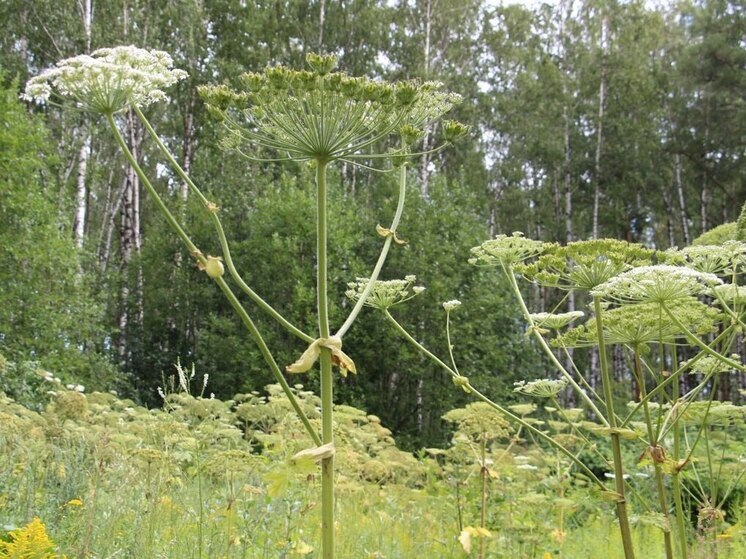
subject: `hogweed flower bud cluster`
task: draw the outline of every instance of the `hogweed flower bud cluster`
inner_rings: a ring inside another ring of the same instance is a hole
[[[572,242],[564,246],[554,245],[548,246],[542,255],[534,262],[517,266],[516,271],[532,281],[548,286],[564,289],[576,289],[588,291],[620,273],[632,267],[650,264],[654,251],[640,245],[612,239],[595,240]]]
[[[462,303],[458,300],[451,300],[444,302],[442,305],[444,309],[447,313],[449,313],[457,308],[461,306]]]
[[[248,142],[277,151],[291,159],[329,161],[365,157],[367,149],[392,134],[400,134],[405,145],[415,142],[421,135],[421,129],[439,118],[462,100],[460,96],[442,91],[442,83],[410,81],[388,83],[332,71],[337,62],[334,56],[310,54],[307,58],[311,70],[295,70],[282,66],[267,67],[262,73],[253,72],[241,75],[241,89],[232,89],[224,85],[201,87],[200,93],[212,113],[224,121],[230,138],[229,145],[235,149]],[[446,128],[450,140],[466,132],[465,127],[451,123]]]

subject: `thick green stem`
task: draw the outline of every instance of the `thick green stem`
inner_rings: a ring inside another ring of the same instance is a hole
[[[668,386],[680,381],[680,377],[686,370],[691,368],[697,361],[706,355],[706,352],[701,351],[689,360],[686,366],[682,367],[675,367],[673,372],[661,382],[643,398],[635,406],[627,415],[620,426],[625,427],[631,421],[643,404],[648,402],[661,393],[665,391]],[[716,344],[729,335],[733,327],[729,325],[712,343]],[[677,400],[673,400],[676,406]]]
[[[617,419],[615,415],[611,379],[604,340],[601,301],[599,297],[594,296],[593,300],[597,334],[598,349],[602,380],[602,385],[606,406],[608,419],[611,430],[610,436],[611,440],[614,471],[616,496],[615,500],[621,536],[626,559],[634,559],[634,550],[625,497],[625,490],[624,471],[621,452],[620,436],[617,430]]]
[[[269,349],[254,323],[223,278],[215,278],[216,282],[242,321],[257,345],[262,355],[292,406],[301,421],[314,442],[318,446],[323,444],[317,432],[313,427],[305,413],[300,406],[298,401],[284,377]]]
[[[478,399],[487,404],[513,422],[524,428],[538,438],[542,440],[565,455],[594,483],[603,491],[607,488],[592,471],[573,453],[549,436],[521,418],[493,401],[469,384],[463,387]],[[401,335],[411,343],[421,352],[454,378],[462,380],[467,379],[455,371],[411,336],[396,320],[388,311],[384,309],[384,314],[387,319]]]
[[[681,427],[678,417],[673,419],[673,461],[677,466],[672,476],[672,484],[676,517],[677,532],[680,555],[682,559],[688,559],[688,546],[686,524],[684,513],[682,494],[682,487],[678,465],[681,458]],[[672,402],[678,402],[680,395],[680,386],[678,381],[672,385]],[[678,366],[678,360],[675,345],[673,350],[673,361],[674,366]]]
[[[569,383],[575,391],[586,403],[599,420],[608,428],[609,424],[607,420],[586,392],[578,384],[572,376],[559,361],[538,330],[523,299],[520,289],[515,278],[512,268],[503,266],[503,272],[508,279],[514,294],[519,303],[525,320],[528,322],[530,331],[544,352],[556,368]]]
[[[107,120],[110,127],[120,148],[131,166],[159,209],[166,219],[169,224],[179,237],[189,251],[191,255],[197,257],[200,252],[172,214],[158,194],[134,157],[121,134],[112,115],[106,114]]]
[[[728,358],[714,350],[693,333],[663,304],[663,309],[672,321],[681,329],[688,341],[701,348],[704,352],[730,367],[738,372],[743,372],[745,369],[744,365],[740,363]]]
[[[482,433],[481,448],[481,467],[480,471],[481,477],[481,500],[480,523],[481,529],[486,529],[486,518],[487,496],[487,485],[488,469],[486,463],[486,433]],[[484,559],[485,545],[485,539],[483,536],[480,540],[480,551],[479,558]]]
[[[301,408],[296,398],[277,365],[261,335],[248,314],[222,278],[217,278],[216,281],[221,289],[255,341],[269,367],[312,439],[317,445],[321,444],[318,434]],[[108,122],[120,148],[142,183],[165,218],[190,252],[190,254],[201,262],[205,262],[204,256],[180,225],[158,194],[129,149],[114,120],[113,116],[107,115]]]
[[[406,165],[401,165],[400,169],[398,202],[395,214],[389,229],[390,233],[386,238],[380,254],[372,272],[367,285],[347,318],[335,335],[342,338],[352,325],[373,289],[386,259],[392,243],[403,212],[406,192]]]
[[[667,559],[673,559],[673,548],[671,536],[670,520],[661,464],[663,457],[653,425],[648,403],[646,402],[643,406],[646,427],[647,431],[650,456],[654,466],[654,471],[656,490],[658,497],[660,510],[666,520],[666,524],[663,529],[665,553]],[[637,348],[635,348],[633,354],[633,363],[635,376],[639,385],[641,398],[645,398],[646,390],[645,380]]]
[[[326,177],[327,161],[317,161],[316,173],[317,193],[317,303],[319,338],[329,338],[330,332],[328,311],[327,254],[327,242],[328,222]],[[322,559],[334,559],[334,456],[322,460],[321,466],[322,490]],[[333,443],[333,383],[331,351],[327,348],[322,347],[320,355],[321,382],[322,444]]]
[[[307,342],[313,342],[313,338],[293,325],[247,285],[236,269],[231,256],[227,239],[220,220],[217,214],[217,208],[209,202],[189,176],[178,163],[173,155],[157,134],[145,116],[139,108],[135,108],[135,113],[143,124],[146,130],[177,175],[186,183],[189,188],[199,199],[210,215],[217,232],[221,246],[223,257],[230,274],[239,286],[255,303],[292,334]]]

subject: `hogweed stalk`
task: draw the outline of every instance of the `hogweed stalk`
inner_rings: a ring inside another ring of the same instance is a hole
[[[129,47],[116,47],[65,60],[29,82],[24,98],[49,103],[53,94],[73,102],[76,108],[103,114],[123,154],[164,217],[199,266],[217,284],[257,344],[264,358],[317,448],[308,452],[321,460],[322,484],[322,554],[325,559],[334,558],[334,504],[333,363],[338,365],[342,374],[356,371],[353,361],[341,351],[342,340],[371,294],[393,243],[402,244],[396,232],[404,209],[407,160],[417,153],[411,149],[421,136],[421,129],[439,118],[461,99],[444,91],[439,83],[412,81],[390,84],[334,72],[335,56],[311,54],[306,58],[311,71],[298,71],[279,66],[242,76],[243,90],[232,90],[224,86],[203,87],[199,90],[211,113],[222,120],[228,132],[222,144],[254,160],[280,160],[309,161],[315,164],[317,241],[317,339],[294,326],[246,284],[236,269],[218,213],[218,206],[206,198],[163,143],[141,109],[167,97],[162,90],[187,76],[185,72],[173,68],[173,61],[166,53]],[[329,319],[327,169],[338,160],[373,169],[367,162],[390,159],[399,170],[399,199],[390,228],[378,227],[378,234],[384,237],[383,247],[366,284],[357,293],[357,302],[342,325],[333,336]],[[196,245],[156,191],[131,152],[117,126],[115,114],[132,109],[168,163],[206,210],[218,235],[222,256],[205,255]],[[224,278],[225,265],[236,284],[259,307],[291,333],[309,345],[299,360],[285,368],[287,373],[306,372],[318,359],[321,373],[321,437],[307,418],[253,321]],[[444,142],[437,151],[468,130],[455,121],[444,121]],[[402,145],[393,151],[375,152],[375,147],[394,134]],[[245,140],[256,147],[275,153],[269,157],[247,154],[242,144]]]

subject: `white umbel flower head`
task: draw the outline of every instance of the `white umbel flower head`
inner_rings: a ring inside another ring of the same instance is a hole
[[[580,311],[568,311],[570,312],[558,313],[549,313],[547,312],[533,313],[529,314],[537,327],[553,330],[558,330],[563,328],[575,320],[584,317],[584,312]]]
[[[470,264],[492,266],[497,265],[510,266],[524,261],[542,253],[547,245],[541,241],[525,238],[521,232],[515,232],[510,236],[501,234],[490,240],[486,241],[479,246],[471,249],[472,256],[469,260]]]
[[[154,50],[150,51],[132,46],[119,46],[96,50],[90,55],[82,55],[62,60],[56,66],[29,80],[22,96],[25,100],[45,103],[55,91],[60,97],[75,101],[82,109],[104,114],[113,114],[132,106],[143,107],[167,98],[163,90],[186,77],[186,72],[173,68],[173,60],[166,52]]]
[[[443,303],[442,305],[444,309],[447,313],[449,313],[457,308],[461,306],[462,303],[458,300],[453,299],[455,300],[450,300]]]
[[[683,265],[699,271],[713,273],[717,275],[729,275],[741,272],[746,265],[746,243],[730,239],[721,245],[699,245],[689,246],[679,250],[669,249],[664,255],[670,263]]]
[[[739,286],[735,284],[725,283],[725,284],[714,287],[711,293],[714,297],[724,302],[729,305],[742,305],[746,304],[746,286]]]
[[[532,381],[522,381],[514,383],[514,392],[516,392],[535,397],[542,398],[554,398],[567,386],[568,381],[564,379],[539,379]]]
[[[711,273],[701,272],[685,267],[666,265],[657,265],[634,268],[610,279],[592,290],[591,294],[605,299],[622,303],[631,303],[648,302],[662,304],[683,298],[707,293],[710,289],[723,283],[718,277]]]
[[[370,294],[365,301],[365,305],[382,310],[411,299],[424,291],[424,286],[415,286],[416,276],[412,275],[408,275],[402,280],[398,280],[376,281]],[[348,283],[349,288],[344,294],[353,301],[357,301],[363,294],[367,287],[369,282],[369,278],[357,278],[355,282]]]

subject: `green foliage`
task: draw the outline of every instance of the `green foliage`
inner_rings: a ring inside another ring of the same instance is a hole
[[[16,98],[17,84],[0,87],[0,234],[0,347],[9,358],[16,361],[37,360],[40,366],[63,371],[72,379],[97,387],[114,385],[116,371],[102,358],[88,350],[100,346],[103,335],[101,325],[101,309],[92,293],[90,277],[82,273],[83,258],[69,238],[55,204],[56,192],[52,180],[55,160],[47,155],[52,152],[47,132],[39,118],[29,116]]]
[[[736,240],[737,236],[737,222],[729,222],[717,226],[703,233],[698,237],[693,240],[692,245],[720,245],[729,240]]]

